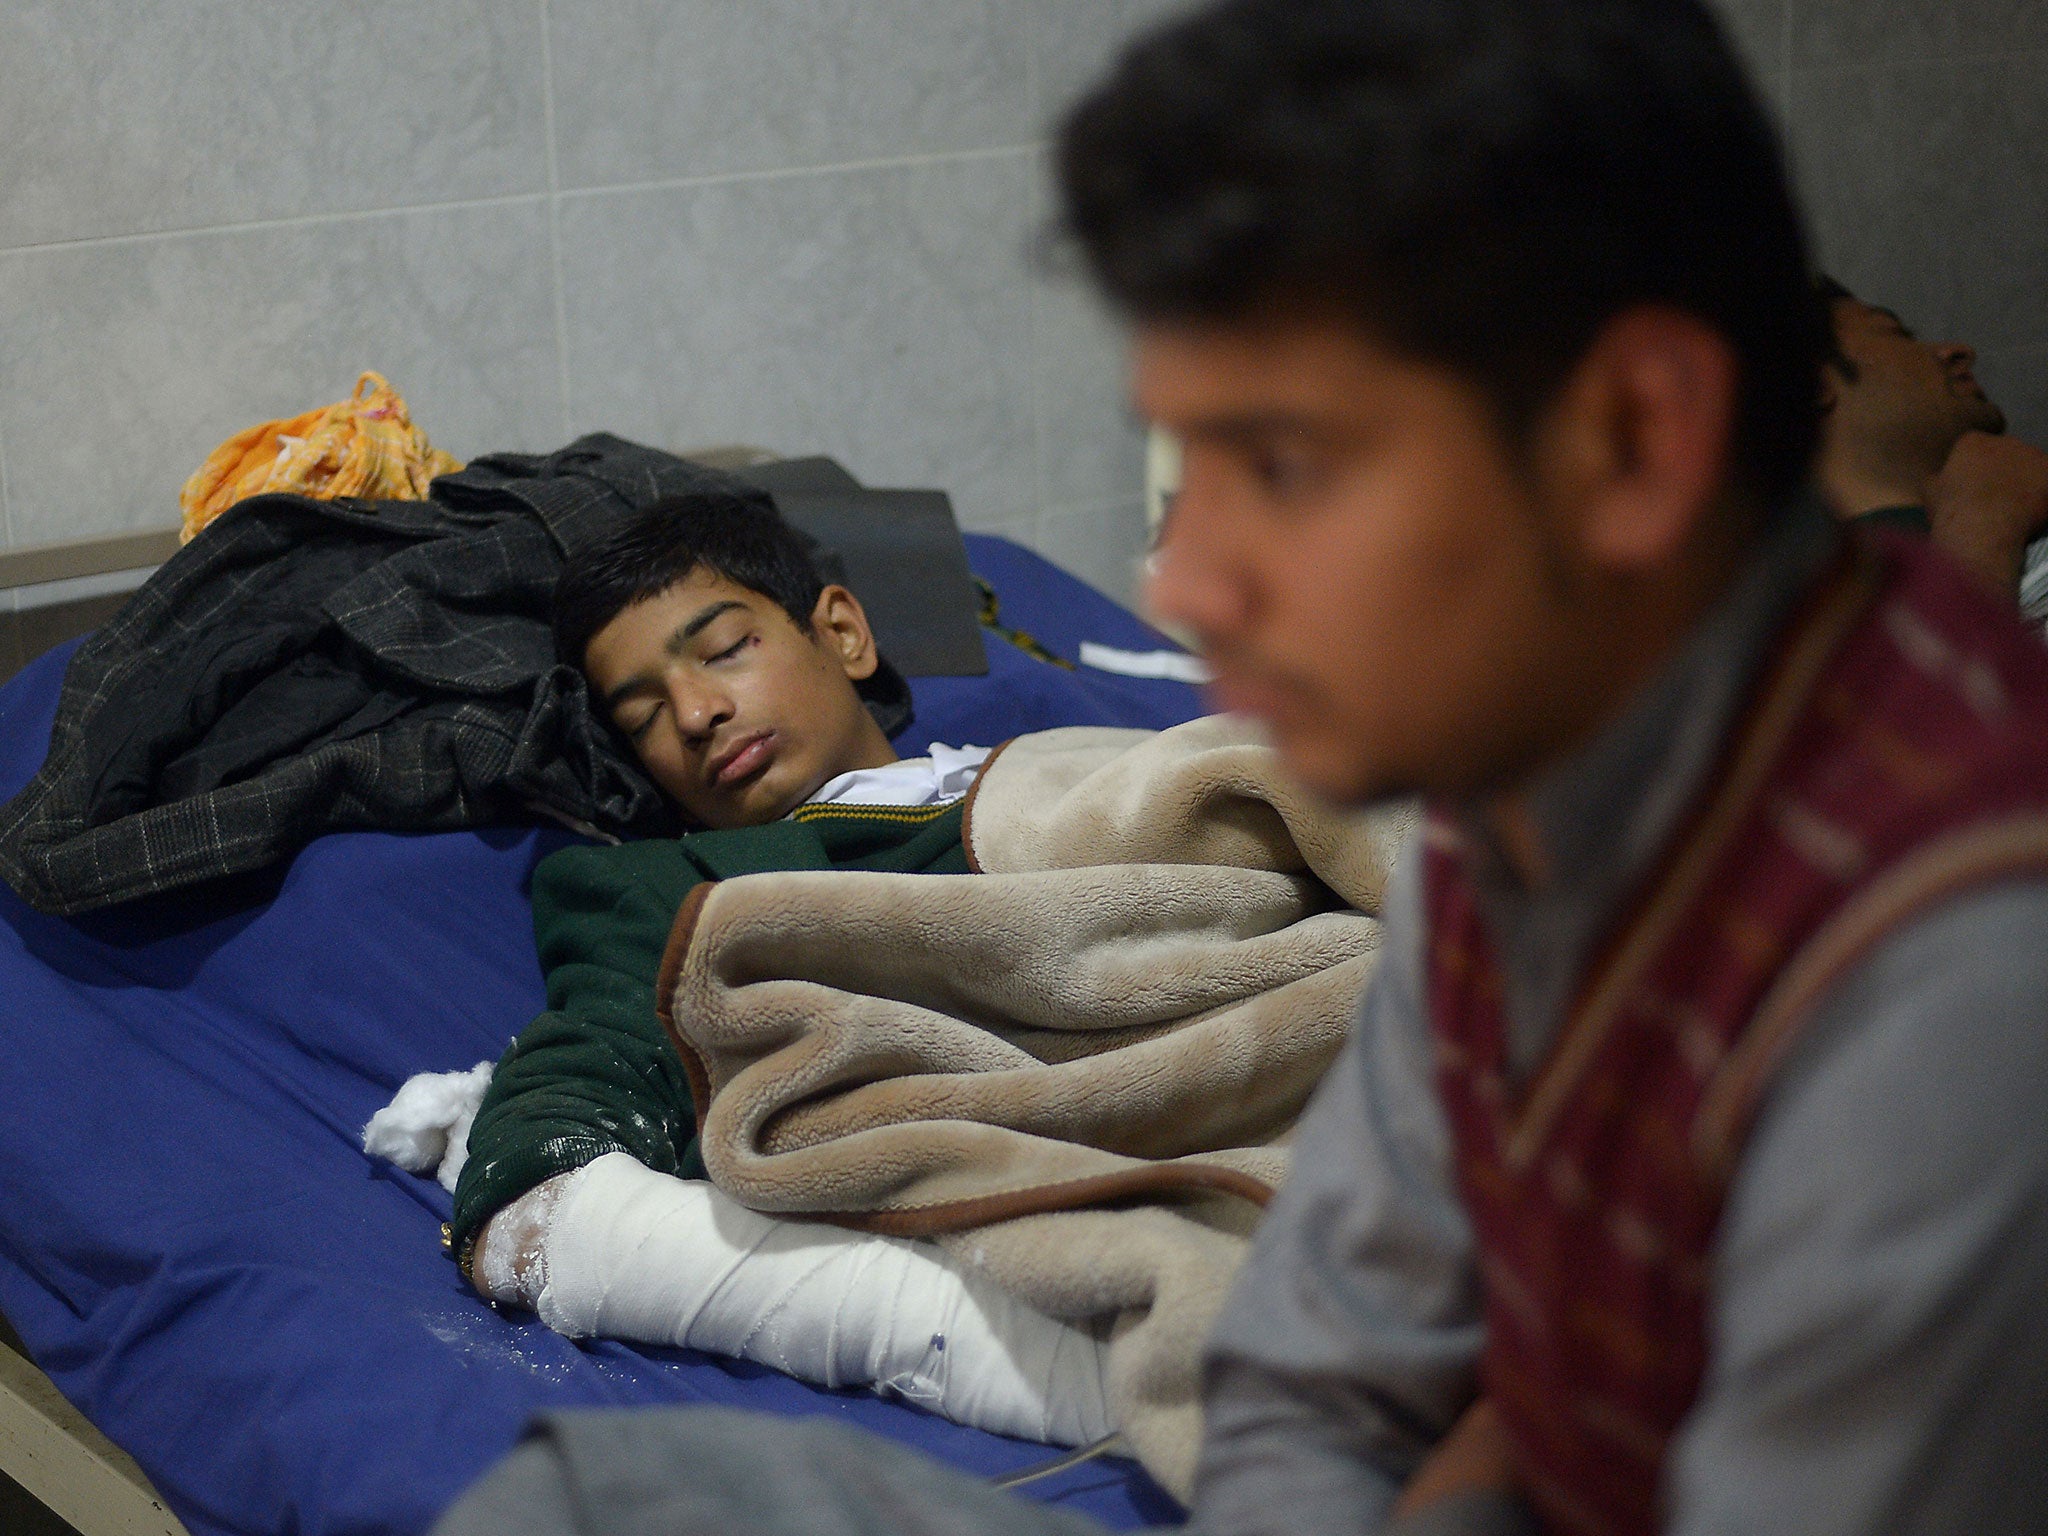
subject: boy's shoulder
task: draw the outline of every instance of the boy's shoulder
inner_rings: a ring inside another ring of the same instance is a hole
[[[815,843],[785,820],[759,826],[694,833],[672,838],[647,838],[610,845],[577,845],[560,850],[539,862],[533,875],[535,899],[576,897],[580,906],[592,898],[637,889],[667,890],[680,885],[677,897],[702,880],[774,869],[822,867],[814,855]]]
[[[698,832],[675,838],[653,838],[612,845],[577,845],[552,854],[537,865],[532,883],[535,900],[580,906],[605,905],[626,892],[647,892],[678,902],[695,883],[754,873],[852,868],[939,872],[957,861],[960,871],[966,867],[960,841],[961,807],[957,801],[945,806],[910,809],[886,807],[805,807],[791,817],[758,826]]]

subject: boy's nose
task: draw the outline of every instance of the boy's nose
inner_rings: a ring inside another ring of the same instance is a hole
[[[671,704],[680,730],[687,739],[698,740],[707,738],[735,713],[732,702],[722,691],[689,684],[677,684],[671,688]]]

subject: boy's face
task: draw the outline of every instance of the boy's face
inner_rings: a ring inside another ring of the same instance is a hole
[[[895,754],[855,691],[854,682],[873,673],[879,660],[863,611],[847,589],[830,585],[821,595],[808,634],[774,600],[700,566],[677,585],[626,608],[593,636],[583,658],[593,695],[631,742],[652,779],[696,821],[712,829],[764,824],[787,814],[838,773],[894,762]]]
[[[1557,509],[1506,442],[1478,389],[1447,371],[1392,354],[1340,322],[1279,321],[1141,327],[1135,343],[1137,409],[1178,436],[1183,448],[1182,481],[1161,537],[1146,595],[1154,613],[1193,632],[1216,671],[1216,701],[1265,722],[1290,770],[1322,794],[1350,803],[1417,791],[1464,796],[1511,782],[1555,748],[1576,710],[1568,695],[1573,652],[1585,639],[1573,626],[1571,552],[1557,534]]]

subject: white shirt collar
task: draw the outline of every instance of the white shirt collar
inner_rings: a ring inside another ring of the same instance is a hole
[[[954,747],[933,743],[928,756],[902,760],[881,767],[860,769],[836,776],[820,787],[806,803],[915,807],[947,803],[965,795],[992,749],[974,746]]]

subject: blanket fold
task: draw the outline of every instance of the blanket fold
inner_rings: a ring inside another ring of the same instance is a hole
[[[1198,1354],[1264,1200],[1286,1175],[1288,1132],[1341,1041],[1376,954],[1378,907],[1399,825],[1332,812],[1292,785],[1241,723],[1216,717],[1157,734],[1078,728],[1019,738],[989,762],[967,809],[965,838],[976,876],[798,872],[752,875],[697,887],[678,914],[657,988],[666,1024],[693,1077],[705,1163],[716,1183],[746,1206],[898,1234],[937,1236],[995,1282],[1055,1317],[1104,1319],[1112,1329],[1110,1388],[1124,1431],[1156,1477],[1185,1495],[1199,1433]]]

